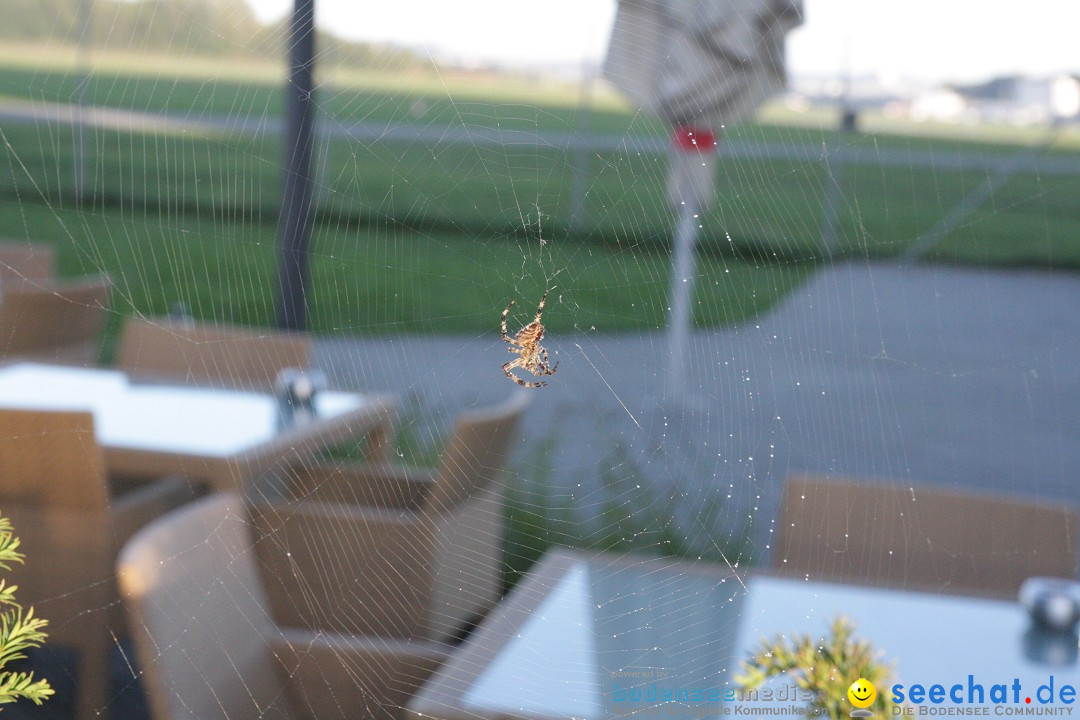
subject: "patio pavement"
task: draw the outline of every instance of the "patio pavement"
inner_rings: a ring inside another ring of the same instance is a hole
[[[794,471],[881,478],[892,482],[994,490],[1080,503],[1080,319],[1080,276],[1074,274],[860,263],[830,266],[758,321],[723,330],[699,332],[692,338],[688,381],[679,387],[665,374],[666,338],[662,333],[607,335],[597,332],[550,335],[544,342],[562,363],[547,387],[535,390],[517,463],[524,482],[549,467],[552,479],[580,508],[597,508],[606,491],[596,479],[600,468],[615,463],[628,478],[647,477],[641,488],[627,487],[618,498],[630,512],[645,508],[673,490],[686,497],[679,519],[685,537],[709,544],[710,534],[738,527],[750,517],[755,541],[765,555],[785,477]],[[360,388],[417,396],[434,428],[412,428],[425,437],[445,430],[457,410],[496,401],[514,388],[498,370],[507,357],[493,313],[492,332],[474,337],[327,338],[317,343],[315,363],[334,368],[333,380]],[[697,507],[719,491],[728,504],[717,528],[695,528]],[[535,449],[555,432],[554,444],[547,453]],[[550,300],[547,312],[561,312]],[[578,317],[579,327],[594,320]]]

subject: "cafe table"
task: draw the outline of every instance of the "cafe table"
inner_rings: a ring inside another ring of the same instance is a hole
[[[1015,602],[833,584],[755,574],[722,565],[559,550],[548,553],[413,698],[408,707],[412,718],[455,720],[486,718],[562,718],[759,716],[806,717],[807,697],[785,675],[771,681],[754,697],[738,692],[733,678],[764,638],[805,634],[821,639],[837,616],[846,616],[855,626],[855,637],[871,641],[881,660],[895,668],[891,683],[877,691],[891,693],[897,683],[913,716],[958,713],[997,716],[1040,709],[1041,714],[1069,714],[1068,689],[1080,686],[1075,637],[1048,636],[1034,630],[1025,611]],[[1004,685],[1007,702],[993,703],[990,697],[995,685]],[[942,702],[932,702],[926,694],[936,685],[942,686]],[[922,687],[921,703],[907,701],[915,685]],[[1052,682],[1053,703],[1040,703]]]
[[[269,393],[151,382],[134,382],[121,371],[30,363],[18,363],[0,367],[0,408],[45,410],[90,411],[93,415],[97,439],[104,452],[107,468],[111,474],[137,476],[180,475],[198,482],[207,482],[214,490],[243,490],[247,482],[279,464],[300,461],[332,445],[380,431],[389,421],[393,405],[390,398],[325,390],[316,395],[313,417],[303,422],[283,423],[277,399]]]

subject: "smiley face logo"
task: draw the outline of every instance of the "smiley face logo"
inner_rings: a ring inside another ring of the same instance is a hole
[[[876,688],[872,683],[864,678],[860,678],[852,683],[848,690],[848,697],[851,703],[857,708],[864,709],[870,706],[876,700]]]

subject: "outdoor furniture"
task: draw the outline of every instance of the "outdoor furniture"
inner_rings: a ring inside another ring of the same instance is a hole
[[[612,682],[640,686],[642,676],[632,679],[629,673],[662,670],[676,688],[707,683],[726,686],[733,666],[732,642],[739,622],[739,605],[730,606],[730,598],[746,593],[736,573],[724,565],[659,558],[583,553],[560,548],[549,552],[490,614],[408,705],[412,717],[449,720],[512,718],[572,718],[596,720],[607,717],[645,717],[615,703]],[[687,702],[653,702],[665,716],[663,707],[694,709]],[[626,671],[626,680],[612,676]]]
[[[95,440],[93,417],[87,412],[49,412],[0,409],[0,512],[10,519],[27,560],[4,574],[8,585],[18,585],[18,600],[25,606],[34,606],[36,615],[48,619],[48,644],[72,645],[78,652],[78,686],[78,718],[88,720],[104,707],[108,685],[108,655],[116,637],[125,634],[112,568],[119,548],[141,525],[194,497],[189,484],[175,477],[144,482],[122,481],[108,476],[103,455]]]
[[[284,426],[278,401],[270,393],[194,387],[189,385],[133,383],[120,371],[22,363],[0,368],[0,407],[35,409],[83,409],[94,413],[97,434],[109,473],[140,476],[178,474],[220,490],[238,490],[247,486],[249,480],[274,468],[302,461],[331,445],[381,429],[388,423],[393,404],[388,398],[327,391],[317,395],[313,419]]]
[[[130,374],[162,379],[171,377],[206,385],[240,386],[266,390],[272,389],[278,373],[285,368],[307,368],[311,340],[304,334],[197,323],[188,319],[128,317],[122,332],[116,364],[118,368]]]
[[[0,357],[29,359],[85,366],[96,364],[99,354],[101,333],[105,322],[111,283],[106,274],[75,279],[40,281],[5,282],[0,289]]]
[[[260,501],[252,508],[253,522],[260,536],[259,559],[274,616],[279,623],[340,632],[356,632],[444,640],[455,636],[490,609],[501,595],[503,512],[499,473],[508,461],[518,424],[532,396],[522,390],[500,405],[459,415],[436,472],[384,465],[296,465],[290,472],[295,500]]]
[[[1077,534],[1080,524],[1076,510],[1065,505],[1034,502],[990,494],[799,475],[788,477],[772,564],[773,571],[818,580],[1015,598],[1021,583],[1030,576],[1075,577],[1077,569]]]
[[[48,280],[55,276],[55,252],[49,244],[12,240],[0,240],[0,293],[9,281],[32,280]]]
[[[966,697],[969,673],[983,687],[987,706],[992,684],[1019,681],[1022,691],[1015,709],[1023,710],[1025,696],[1036,698],[1037,688],[1056,675],[1055,693],[1075,676],[1076,638],[1071,636],[1072,659],[1054,653],[1069,650],[1070,638],[1041,635],[1018,602],[869,588],[751,574],[727,565],[557,549],[548,553],[409,702],[410,716],[416,720],[505,720],[510,718],[598,720],[615,717],[800,717],[805,695],[788,675],[767,686],[773,697],[723,699],[737,688],[733,680],[764,639],[803,635],[821,639],[838,616],[850,618],[857,638],[871,643],[880,662],[895,666],[894,682],[922,686],[963,684]],[[956,707],[948,693],[936,708]]]
[[[243,501],[236,494],[220,493],[191,505],[146,527],[125,546],[117,565],[119,585],[130,620],[141,677],[155,720],[176,720],[183,718],[238,720],[261,718],[391,718],[401,716],[407,699],[446,657],[447,647],[427,642],[319,633],[279,627],[272,621],[258,577],[253,542]]]

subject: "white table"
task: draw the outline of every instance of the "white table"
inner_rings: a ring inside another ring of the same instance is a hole
[[[415,696],[409,706],[413,718],[456,720],[484,718],[569,718],[738,716],[737,706],[774,707],[756,716],[795,717],[794,706],[805,706],[787,677],[770,684],[774,696],[755,703],[721,700],[736,687],[731,680],[762,638],[784,633],[823,636],[838,613],[852,618],[857,636],[869,640],[897,670],[893,683],[945,686],[966,685],[970,674],[988,696],[996,683],[1021,684],[1020,709],[1034,693],[1054,675],[1056,694],[1065,683],[1080,691],[1080,669],[1074,660],[1047,663],[1030,657],[1029,619],[1017,603],[816,583],[762,576],[753,577],[716,566],[558,551],[550,553]],[[631,701],[629,693],[635,686],[639,692],[684,692],[687,702]],[[985,702],[989,715],[996,715],[993,703]],[[937,709],[953,704],[947,698]],[[1052,708],[1077,707],[1056,703]]]
[[[144,475],[177,474],[209,483],[216,489],[242,489],[246,481],[279,462],[300,459],[332,444],[375,431],[387,422],[393,405],[388,399],[351,393],[323,391],[316,398],[316,418],[281,429],[277,400],[269,394],[188,386],[131,383],[125,373],[108,370],[21,363],[0,368],[0,408],[85,411],[93,413],[97,438],[104,451],[110,473]]]

